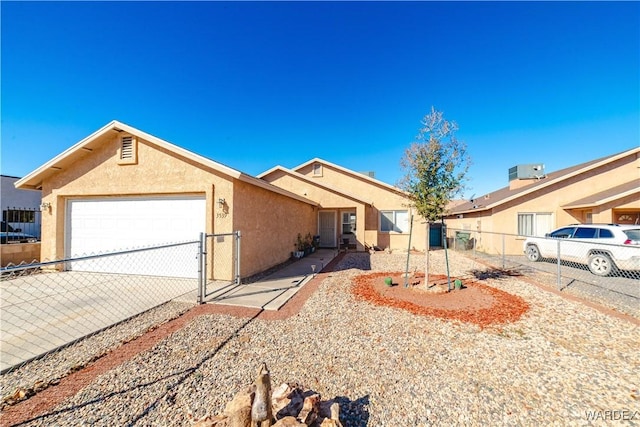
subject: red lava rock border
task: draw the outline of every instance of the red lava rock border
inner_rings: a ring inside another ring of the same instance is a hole
[[[417,315],[436,317],[447,320],[453,320],[475,324],[483,328],[495,324],[503,324],[517,321],[525,313],[529,310],[530,306],[523,298],[477,282],[470,282],[465,279],[465,286],[473,286],[492,296],[495,301],[490,308],[444,309],[434,305],[420,304],[390,296],[383,296],[375,288],[373,281],[379,281],[388,276],[394,276],[396,273],[372,273],[358,276],[353,280],[352,292],[356,298],[381,306],[385,306],[402,309]],[[431,296],[428,293],[415,290],[415,298],[427,299]],[[454,291],[448,294],[452,298],[456,298],[455,293],[460,291]]]

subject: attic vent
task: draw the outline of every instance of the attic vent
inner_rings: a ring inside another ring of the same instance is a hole
[[[128,165],[137,164],[137,142],[136,138],[130,135],[125,135],[120,138],[120,147],[118,157],[118,164],[124,165]]]
[[[121,154],[120,158],[123,160],[128,159],[133,159],[134,155],[133,141],[133,137],[131,136],[123,136],[121,142]]]
[[[314,163],[313,166],[313,176],[322,176],[322,164],[318,163]]]

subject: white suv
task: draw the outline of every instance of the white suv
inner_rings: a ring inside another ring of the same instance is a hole
[[[558,239],[567,239],[560,242],[560,256],[561,260],[571,261],[587,265],[592,273],[599,276],[608,276],[620,270],[640,271],[640,225],[598,224],[576,224],[562,227],[545,235],[545,237],[528,237],[524,243],[524,253],[530,261],[539,261],[544,258],[558,258]]]

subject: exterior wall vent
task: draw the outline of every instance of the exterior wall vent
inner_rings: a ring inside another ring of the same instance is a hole
[[[133,137],[131,136],[124,136],[126,137],[122,137],[121,156],[119,157],[123,160],[125,159],[129,159],[133,158],[134,153],[133,150]]]
[[[134,136],[128,135],[123,135],[120,139],[120,146],[118,152],[118,164],[122,165],[126,165],[137,164],[137,140]]]

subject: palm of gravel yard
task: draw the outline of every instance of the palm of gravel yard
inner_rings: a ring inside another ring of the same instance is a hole
[[[464,284],[462,288],[449,292],[447,275],[430,275],[430,282],[428,286],[424,283],[424,275],[418,274],[408,279],[408,287],[403,286],[404,282],[403,272],[383,272],[360,275],[355,278],[352,291],[356,297],[376,305],[385,306],[405,310],[417,315],[431,316],[443,319],[476,324],[482,328],[496,324],[503,324],[517,321],[525,313],[529,310],[529,305],[522,298],[480,283],[475,280],[460,278],[459,280]],[[386,285],[384,279],[388,277],[392,279],[393,286]],[[451,278],[451,284],[456,280]]]

